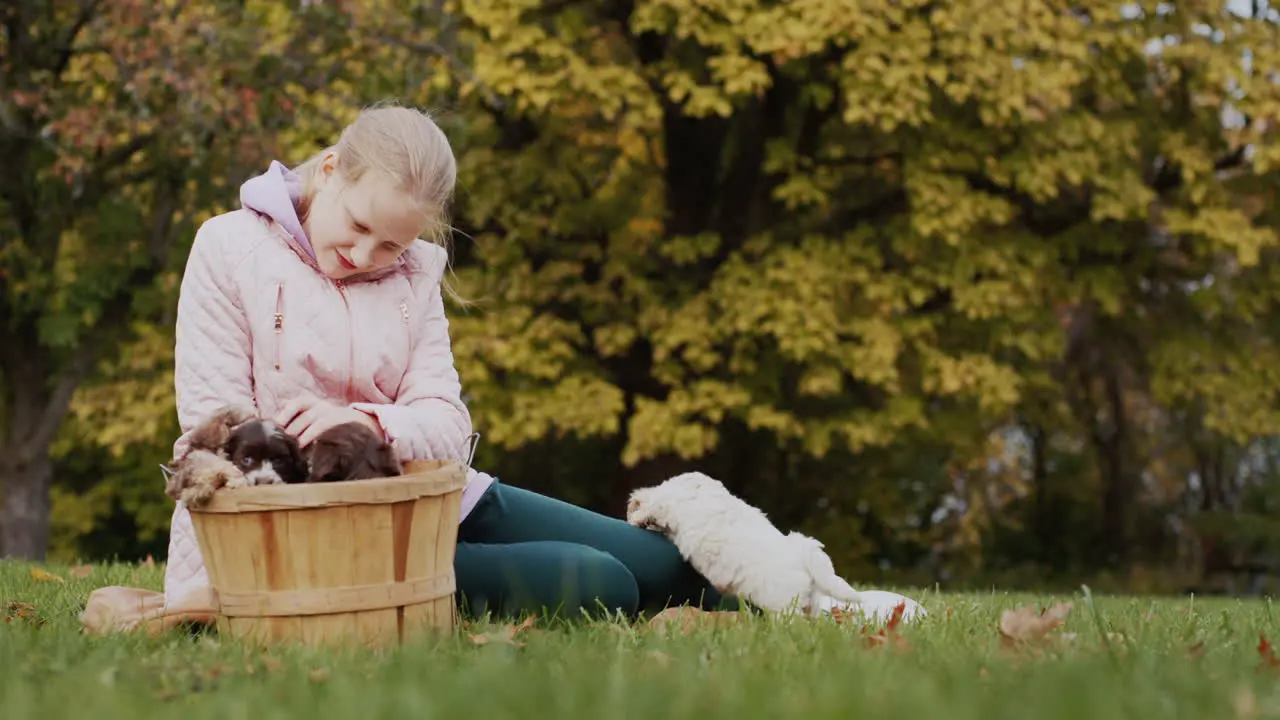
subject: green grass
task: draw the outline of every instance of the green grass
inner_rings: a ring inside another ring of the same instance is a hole
[[[0,624],[0,718],[125,718],[166,717],[268,720],[272,718],[450,718],[502,716],[571,718],[770,717],[1008,719],[1045,718],[1215,718],[1280,717],[1280,669],[1259,668],[1258,633],[1280,638],[1269,601],[1109,598],[914,593],[933,611],[929,619],[900,629],[905,648],[867,648],[858,628],[826,621],[786,623],[753,617],[737,628],[700,628],[685,636],[617,622],[576,623],[523,634],[524,646],[469,641],[480,628],[382,653],[247,648],[214,633],[88,637],[81,634],[76,614],[91,590],[111,583],[159,588],[162,569],[120,565],[95,567],[91,576],[62,583],[35,580],[26,564],[0,562],[0,614],[8,602],[31,602],[43,624],[19,618]],[[1042,652],[1004,648],[996,628],[1003,609],[1061,601],[1074,601],[1074,609],[1052,644]],[[1202,655],[1187,651],[1202,642]],[[68,568],[49,567],[64,578]]]

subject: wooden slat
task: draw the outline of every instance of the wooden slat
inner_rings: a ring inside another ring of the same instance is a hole
[[[329,483],[312,483],[231,488],[217,490],[204,506],[189,509],[193,513],[238,513],[369,504],[390,504],[414,500],[428,496],[439,496],[466,487],[467,468],[459,463],[432,461],[420,461],[406,464],[405,474],[396,477]]]
[[[399,582],[343,587],[232,593],[219,592],[220,611],[226,617],[275,617],[313,615],[387,609],[422,603],[451,595],[456,589],[455,575],[451,571],[431,577]]]

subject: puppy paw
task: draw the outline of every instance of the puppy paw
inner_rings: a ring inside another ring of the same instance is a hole
[[[204,506],[211,498],[217,488],[207,484],[200,484],[190,486],[183,491],[181,495],[181,501],[187,508],[198,508]]]
[[[246,484],[244,475],[236,466],[226,459],[212,452],[197,449],[188,456],[180,473],[183,501],[190,507],[198,507],[208,502],[214,492],[224,487],[235,487]]]

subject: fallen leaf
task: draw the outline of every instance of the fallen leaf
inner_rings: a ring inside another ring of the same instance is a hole
[[[309,681],[316,684],[323,684],[330,678],[330,671],[326,668],[317,668],[310,671],[308,675]]]
[[[517,635],[530,630],[536,622],[537,615],[529,615],[518,625],[508,625],[493,631],[482,633],[475,633],[468,635],[471,642],[476,645],[486,645],[490,643],[508,644],[522,648],[526,643],[517,640]]]
[[[1259,643],[1257,647],[1257,651],[1260,657],[1258,670],[1280,666],[1280,658],[1277,658],[1276,652],[1264,633],[1259,633]]]
[[[1014,610],[1007,610],[1002,613],[999,625],[999,630],[1006,647],[1019,643],[1035,643],[1045,641],[1049,631],[1063,624],[1072,607],[1072,603],[1058,603],[1047,609],[1037,612],[1036,606],[1027,606]]]
[[[1241,720],[1252,720],[1258,717],[1259,711],[1257,699],[1252,690],[1248,687],[1244,685],[1238,685],[1235,690],[1232,700],[1233,708],[1235,712],[1235,717]]]
[[[673,661],[672,657],[666,653],[658,650],[652,650],[648,653],[648,657],[661,667],[665,668],[670,666]]]
[[[846,621],[852,619],[855,615],[854,611],[852,611],[840,606],[835,606],[830,610],[830,615],[834,622],[838,624],[842,624]]]
[[[46,621],[39,616],[34,605],[24,602],[10,602],[6,606],[3,616],[3,622],[7,624],[13,621],[21,621],[31,623],[38,627],[45,625]]]
[[[93,566],[86,564],[71,568],[68,572],[68,576],[73,579],[84,579],[90,577],[93,573]]]
[[[40,582],[52,582],[65,583],[65,580],[59,576],[37,567],[34,567],[30,569],[30,574],[33,579]]]
[[[1202,640],[1187,648],[1187,654],[1189,658],[1196,659],[1203,657],[1206,651],[1206,647],[1204,641]]]
[[[267,672],[276,672],[280,670],[282,666],[282,662],[278,659],[272,656],[264,654],[260,657]]]
[[[895,606],[890,619],[880,631],[864,638],[864,644],[868,647],[878,647],[886,645],[891,645],[899,650],[905,650],[909,647],[904,638],[897,634],[897,629],[905,611],[906,603],[902,602]],[[865,634],[866,626],[862,627],[862,633]]]
[[[498,630],[485,633],[473,634],[469,635],[470,641],[474,644],[480,646],[486,645],[491,643],[508,644],[519,647],[523,647],[526,644],[515,639],[515,628],[511,626],[506,626]]]
[[[670,629],[673,625],[678,625],[680,631],[686,634],[701,626],[722,627],[741,623],[742,617],[738,612],[728,611],[705,611],[694,607],[681,606],[663,610],[653,617],[648,624],[651,628],[662,630]]]

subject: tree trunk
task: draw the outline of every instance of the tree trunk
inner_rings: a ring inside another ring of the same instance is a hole
[[[92,367],[95,344],[84,344],[57,370],[50,352],[39,344],[31,322],[17,326],[12,334],[0,337],[4,344],[0,349],[0,387],[4,434],[0,446],[0,556],[42,561],[47,551],[51,505],[49,497],[53,471],[50,449],[69,407],[72,395]]]
[[[5,462],[0,465],[0,482],[3,488],[3,505],[0,512],[0,556],[37,561],[45,560],[49,538],[50,502],[49,494],[54,467],[47,447],[35,451],[31,461],[20,464]],[[5,458],[15,457],[16,453],[6,448]]]
[[[1132,488],[1125,461],[1126,445],[1128,439],[1126,414],[1124,404],[1124,395],[1118,368],[1113,366],[1106,369],[1104,379],[1109,421],[1104,428],[1095,433],[1095,445],[1099,459],[1103,485],[1102,520],[1102,542],[1106,560],[1114,567],[1121,568],[1125,566],[1130,555],[1130,540],[1128,531],[1130,498]]]
[[[1034,499],[1034,531],[1038,541],[1038,558],[1041,563],[1050,567],[1055,566],[1057,559],[1057,545],[1059,536],[1056,503],[1050,485],[1048,469],[1048,440],[1047,433],[1041,425],[1033,423],[1026,426],[1032,442],[1032,476]]]

